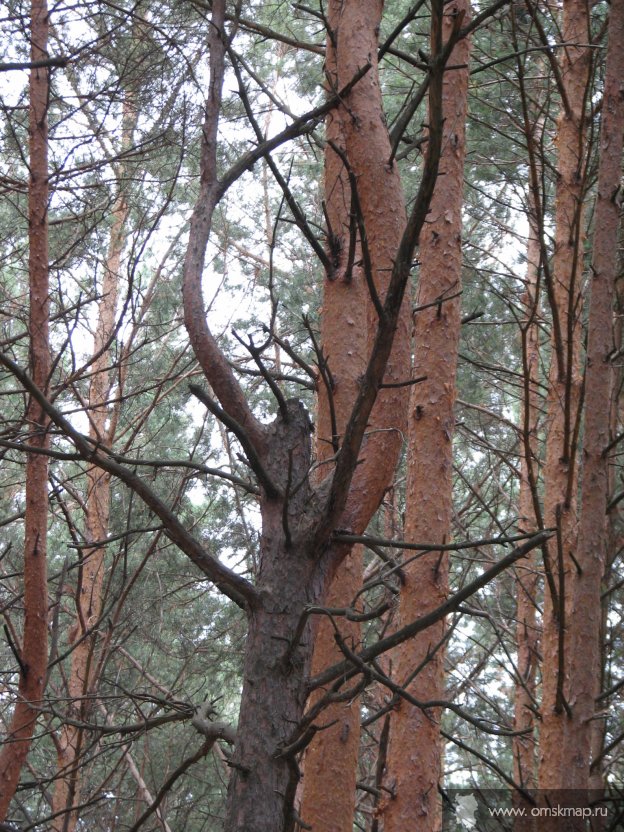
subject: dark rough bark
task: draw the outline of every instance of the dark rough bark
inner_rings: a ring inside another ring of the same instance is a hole
[[[305,483],[289,501],[286,521],[283,500],[262,500],[261,561],[257,584],[260,601],[250,612],[240,716],[228,795],[226,830],[232,832],[270,832],[277,829],[291,829],[292,809],[298,778],[294,752],[283,753],[296,739],[307,695],[305,681],[309,671],[312,649],[311,618],[307,623],[296,648],[292,650],[306,604],[316,604],[322,597],[326,576],[318,569],[317,554],[309,549],[309,528],[301,521],[310,515],[311,488],[306,484],[311,460],[310,423],[303,406],[296,402],[289,402],[290,423],[286,424],[278,417],[267,437],[271,455],[271,473],[277,483],[285,490],[289,471],[292,483]],[[285,534],[285,524],[291,541],[289,546]]]
[[[29,750],[45,686],[47,669],[48,609],[46,556],[47,552],[47,502],[48,459],[44,453],[32,453],[27,456],[26,471],[26,502],[24,556],[24,628],[21,649],[21,668],[18,696],[8,733],[0,758],[0,820],[4,820],[18,783],[21,770]],[[48,335],[49,300],[48,277],[48,140],[47,117],[49,82],[49,68],[34,68],[30,75],[29,138],[29,216],[30,358],[32,379],[41,390],[46,391],[51,366]],[[46,61],[49,23],[46,0],[33,0],[31,8],[31,61]],[[48,418],[39,402],[31,398],[28,406],[29,444],[40,451],[48,447]]]

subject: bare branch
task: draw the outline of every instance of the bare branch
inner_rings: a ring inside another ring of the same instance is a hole
[[[233,432],[241,444],[250,466],[256,475],[267,496],[274,498],[280,495],[278,487],[271,480],[245,428],[224,410],[199,386],[192,384],[189,389],[209,410],[212,414],[222,422],[227,428]]]
[[[426,629],[458,608],[466,600],[490,582],[498,575],[551,537],[554,532],[540,532],[488,569],[461,590],[451,596],[441,605],[426,615],[397,630],[396,632],[357,654],[359,660],[366,663],[393,648],[407,639]],[[329,668],[310,680],[308,687],[313,690],[344,676],[349,676],[351,662],[344,661]]]
[[[258,600],[257,592],[251,583],[222,564],[206,550],[202,544],[190,533],[175,515],[137,474],[116,462],[107,448],[99,443],[94,443],[86,436],[77,431],[58,409],[51,404],[32,380],[14,361],[4,354],[0,354],[0,363],[7,367],[65,435],[74,445],[82,458],[96,465],[119,479],[138,495],[163,523],[166,535],[175,543],[222,592],[244,610],[254,607]]]

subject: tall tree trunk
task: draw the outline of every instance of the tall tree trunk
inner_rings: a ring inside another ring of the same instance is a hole
[[[22,645],[15,646],[20,655],[20,674],[18,694],[7,738],[0,756],[0,821],[4,820],[18,784],[21,769],[29,750],[46,682],[48,649],[47,541],[48,497],[47,493],[48,461],[45,451],[49,443],[47,430],[49,421],[39,404],[32,397],[28,403],[29,444],[35,451],[28,454],[26,462],[26,500],[24,558],[24,625]],[[47,114],[49,94],[49,70],[43,66],[30,71],[29,134],[29,208],[30,368],[33,380],[41,390],[47,390],[51,366],[48,331],[49,311],[48,203],[48,131]],[[31,0],[31,59],[33,63],[46,61],[49,24],[46,0]]]
[[[613,0],[610,11],[606,72],[601,121],[598,184],[591,270],[591,288],[585,380],[585,396],[589,406],[585,409],[582,481],[577,559],[578,567],[570,587],[574,613],[569,632],[570,678],[569,703],[571,714],[565,763],[567,788],[585,790],[589,787],[592,735],[596,698],[600,692],[601,628],[601,585],[605,570],[607,533],[606,515],[609,483],[606,449],[609,442],[613,371],[610,357],[613,352],[613,305],[618,267],[618,234],[620,222],[620,209],[616,197],[620,185],[624,132],[624,0]]]
[[[104,544],[109,530],[110,496],[110,475],[92,464],[87,470],[85,540],[96,545],[82,550],[76,597],[76,624],[73,630],[73,639],[78,642],[72,653],[68,689],[72,717],[76,722],[87,721],[95,680],[94,676],[97,627],[101,611],[106,548]],[[110,358],[107,348],[114,332],[121,259],[124,245],[128,207],[124,197],[119,196],[113,210],[113,223],[103,277],[94,342],[89,395],[89,437],[110,447],[113,438],[107,422],[111,412],[107,404],[111,385],[109,366]],[[65,724],[57,740],[57,760],[58,774],[53,799],[53,811],[62,813],[52,821],[55,832],[74,832],[79,814],[70,808],[80,802],[81,760],[84,731],[75,725]]]
[[[522,343],[524,386],[522,417],[523,447],[521,453],[521,473],[519,499],[519,527],[522,532],[533,533],[539,528],[535,507],[538,466],[538,426],[540,403],[538,388],[539,364],[539,313],[538,284],[540,260],[540,233],[535,202],[530,191],[529,197],[526,288],[523,298],[525,317],[522,327]],[[536,788],[536,765],[537,761],[534,712],[537,700],[537,673],[539,650],[539,633],[537,619],[538,567],[534,552],[526,565],[516,565],[516,632],[518,681],[514,693],[514,729],[527,732],[512,739],[514,781],[527,791]],[[534,829],[535,821],[529,816],[515,818],[514,832]],[[520,795],[514,794],[514,800],[517,807],[529,808]]]
[[[562,41],[568,45],[561,50],[560,68],[563,102],[558,124],[557,143],[558,155],[555,218],[555,248],[550,282],[547,287],[552,317],[552,351],[547,408],[544,515],[547,526],[558,528],[558,535],[549,542],[546,549],[542,652],[542,688],[539,779],[540,789],[562,789],[567,763],[563,756],[567,723],[566,681],[569,674],[569,654],[566,637],[570,609],[569,596],[577,538],[577,464],[576,453],[580,400],[579,352],[580,348],[581,279],[583,266],[585,171],[585,117],[590,64],[588,7],[584,0],[566,0],[563,4]]]
[[[597,700],[597,708],[602,713],[596,715],[592,722],[591,759],[589,787],[592,799],[595,800],[604,794],[607,784],[606,774],[607,762],[603,756],[607,735],[607,716],[613,705],[613,695]],[[603,579],[604,588],[617,585],[617,563],[621,549],[621,540],[620,531],[622,524],[620,504],[610,507],[607,514],[606,549],[606,561]],[[611,663],[613,643],[610,633],[609,613],[612,608],[612,593],[604,592],[601,598],[601,620],[600,643],[601,647],[600,668],[600,691],[604,692],[611,687],[613,680],[609,667]],[[621,423],[620,402],[624,374],[621,365],[611,359],[613,376],[611,386],[610,421],[610,439],[611,443],[619,435]],[[621,311],[624,307],[621,282],[617,280],[614,290],[614,299],[613,342],[616,351],[622,347],[624,326]],[[607,467],[608,485],[608,501],[616,494],[617,470],[610,453]],[[596,832],[602,832],[609,827],[608,818],[596,819]]]
[[[345,164],[334,148],[346,153],[344,120],[350,118],[343,108],[338,108],[327,116],[324,183],[329,255],[335,272],[325,276],[321,322],[321,345],[328,364],[322,368],[318,386],[316,452],[318,460],[329,460],[335,453],[358,393],[359,379],[365,369],[368,351],[368,293],[361,265],[362,251],[355,235],[351,185]],[[360,705],[358,696],[349,701],[329,706],[323,713],[323,721],[328,727],[316,734],[305,753],[302,769],[303,773],[300,815],[315,830],[350,832],[353,827],[360,732]],[[324,603],[331,608],[343,608],[350,605],[362,582],[362,547],[354,547],[339,568]],[[330,92],[341,87],[341,80],[338,75],[337,50],[341,31],[340,20],[343,3],[339,0],[330,0],[327,15],[329,34],[327,39],[325,68]],[[317,624],[312,665],[312,676],[343,658],[334,638],[334,622],[324,617]],[[360,624],[340,618],[337,623],[343,638],[356,645],[360,637]],[[321,696],[320,692],[312,697],[308,707],[313,707]]]
[[[460,68],[445,71],[442,99],[444,133],[440,169],[429,216],[420,241],[420,276],[414,320],[415,377],[426,376],[426,381],[413,386],[410,400],[405,527],[405,539],[444,544],[450,542],[452,518],[452,445],[458,344],[460,332],[461,240],[468,78],[469,40],[463,39],[454,48],[448,63]],[[384,832],[404,832],[408,829],[432,832],[440,827],[438,787],[442,765],[439,708],[422,709],[401,700],[391,719],[387,784],[394,796],[385,804]],[[396,681],[420,702],[445,699],[444,646],[445,625],[442,621],[398,648]],[[448,595],[448,555],[433,551],[412,561],[404,568],[405,582],[400,594],[399,627],[441,605]],[[455,0],[444,7],[443,38],[448,41],[458,16],[469,15],[468,0]]]
[[[356,695],[347,701],[328,706],[318,721],[327,726],[316,734],[306,751],[303,768],[303,787],[300,815],[316,832],[352,832],[355,806],[360,736],[360,697]],[[323,616],[316,629],[314,651],[311,672],[313,676],[344,657],[336,644],[334,623],[339,627],[341,636],[349,646],[357,646],[360,639],[360,625],[356,622],[340,619],[334,622]],[[362,547],[356,546],[343,561],[323,602],[328,608],[343,608],[350,605],[362,583]],[[310,698],[309,707],[314,706],[320,697],[320,692]]]

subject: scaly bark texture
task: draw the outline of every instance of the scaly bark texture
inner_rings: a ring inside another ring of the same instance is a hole
[[[560,533],[547,544],[546,580],[543,615],[542,676],[539,782],[540,789],[563,788],[567,763],[563,757],[567,719],[565,698],[569,671],[569,651],[566,645],[566,629],[571,608],[569,595],[577,538],[577,471],[576,446],[580,400],[579,354],[580,350],[581,279],[583,266],[585,170],[585,123],[590,64],[588,7],[584,0],[566,0],[563,4],[562,41],[568,45],[560,50],[560,69],[563,97],[557,135],[557,178],[555,216],[555,237],[551,284],[547,287],[552,318],[552,355],[547,406],[544,517],[547,527],[558,527]]]
[[[260,567],[257,583],[263,599],[250,611],[242,697],[235,750],[230,763],[232,767],[228,792],[225,829],[229,832],[269,832],[292,829],[292,810],[298,778],[297,766],[288,751],[302,717],[307,696],[306,679],[310,666],[313,636],[309,619],[298,641],[297,636],[305,605],[321,601],[327,576],[318,571],[316,560],[306,548],[305,516],[313,499],[307,480],[311,459],[310,424],[302,405],[290,401],[286,422],[279,416],[266,440],[271,446],[269,473],[278,485],[285,486],[288,472],[294,481],[304,483],[289,501],[287,519],[291,536],[290,543],[284,539],[284,507],[280,499],[263,500],[261,505],[263,524]],[[288,647],[299,645],[288,658]]]
[[[76,624],[73,630],[73,640],[78,642],[72,654],[67,691],[72,704],[72,719],[85,722],[92,705],[89,698],[93,694],[97,624],[100,619],[106,548],[104,542],[108,536],[110,503],[110,474],[91,464],[87,470],[85,540],[97,545],[83,549],[76,594]],[[107,405],[111,384],[107,346],[114,331],[118,289],[128,207],[123,197],[119,197],[113,210],[113,222],[103,277],[94,342],[89,395],[89,437],[110,447],[113,438],[107,422],[111,414]],[[80,803],[80,761],[84,733],[77,725],[65,724],[56,740],[58,777],[53,798],[53,811],[61,813],[52,821],[55,832],[73,832],[79,819],[77,811],[71,811],[72,806]]]
[[[512,738],[514,781],[524,789],[529,790],[536,788],[537,761],[534,712],[537,700],[537,673],[539,650],[539,632],[537,618],[538,571],[536,558],[533,553],[529,561],[516,566],[516,632],[518,680],[514,691],[514,730],[528,732]],[[521,452],[521,469],[518,511],[520,532],[535,533],[539,526],[536,516],[535,506],[538,469],[538,424],[540,405],[538,386],[539,367],[538,284],[540,260],[540,238],[535,203],[529,194],[529,234],[527,244],[527,263],[526,288],[523,298],[525,317],[522,326],[522,347],[525,384],[522,415],[523,446]],[[528,811],[525,816],[514,819],[514,832],[527,832],[534,829],[535,822]],[[514,805],[530,809],[519,794],[514,793]]]
[[[0,821],[4,820],[18,783],[21,769],[29,750],[46,682],[48,647],[47,547],[48,459],[44,452],[50,444],[47,431],[49,420],[40,406],[32,397],[28,403],[29,445],[39,451],[26,456],[26,501],[24,555],[24,627],[22,644],[17,646],[22,658],[17,700],[0,759]],[[49,88],[49,69],[33,68],[30,73],[29,138],[29,206],[30,368],[33,381],[42,390],[47,390],[51,366],[48,331],[49,307],[48,228],[48,133],[47,115]],[[46,0],[33,0],[31,8],[31,62],[46,61],[49,24]]]
[[[606,514],[609,486],[608,459],[604,452],[610,438],[610,420],[613,371],[610,356],[613,351],[613,305],[618,266],[618,233],[620,221],[620,208],[615,199],[621,176],[624,129],[624,0],[613,0],[610,11],[606,70],[601,123],[598,183],[590,283],[590,301],[585,379],[585,396],[589,406],[585,409],[581,499],[577,556],[579,571],[574,575],[571,588],[574,615],[569,624],[570,686],[568,701],[571,712],[565,762],[566,788],[584,790],[590,786],[592,730],[601,675],[601,585],[605,569],[607,534]]]
[[[389,163],[391,148],[384,111],[377,64],[377,42],[383,7],[381,0],[347,1],[342,3],[335,27],[337,77],[339,87],[347,83],[368,60],[372,67],[349,95],[343,110],[343,135],[348,163],[357,183],[357,192],[372,277],[379,300],[383,305],[406,224],[405,200],[397,166]],[[346,528],[362,533],[379,506],[386,488],[391,484],[400,453],[407,424],[407,398],[402,387],[388,387],[379,390],[369,421],[343,520]],[[410,367],[409,332],[409,302],[403,302],[397,323],[391,353],[385,369],[384,383],[391,385],[408,380]],[[373,346],[378,326],[378,314],[369,298],[367,305],[367,360]],[[349,312],[345,310],[342,326],[349,326]]]
[[[415,377],[426,376],[426,380],[412,387],[409,414],[408,463],[404,535],[407,540],[446,543],[450,542],[452,517],[452,446],[457,358],[460,329],[461,243],[465,130],[467,107],[469,40],[463,38],[454,48],[448,63],[459,68],[445,71],[442,98],[444,130],[440,168],[429,215],[420,239],[420,275],[414,319]],[[442,767],[439,708],[422,709],[401,700],[391,719],[386,785],[394,793],[383,809],[384,832],[404,832],[409,829],[432,832],[440,827],[438,784]],[[420,702],[445,699],[444,647],[440,645],[446,629],[443,620],[397,649],[395,680]],[[405,581],[400,594],[399,627],[441,605],[448,595],[448,555],[431,551],[408,564],[404,569]],[[444,6],[443,39],[448,41],[458,16],[468,17],[469,3],[465,0],[456,0]]]
[[[372,280],[382,298],[393,258],[405,225],[402,191],[396,168],[384,169],[391,150],[384,118],[375,57],[383,3],[359,3],[331,0],[328,9],[329,34],[327,45],[326,69],[329,87],[333,90],[343,87],[367,58],[373,60],[372,68],[350,97],[348,107],[339,107],[328,116],[325,167],[325,192],[330,254],[334,272],[326,277],[321,318],[321,343],[328,360],[332,385],[330,394],[322,383],[319,387],[317,458],[326,460],[335,453],[355,401],[378,320],[366,284],[361,228],[355,237],[358,211],[366,229],[364,245],[370,256]],[[305,755],[301,818],[319,832],[351,832],[353,827],[360,732],[359,697],[326,708],[319,721],[332,726],[316,734]],[[362,529],[381,501],[385,488],[390,484],[398,459],[407,406],[407,393],[399,388],[390,395],[381,395],[372,414],[370,436],[363,453],[365,470],[356,487],[364,505],[359,524]],[[341,564],[325,600],[325,606],[343,608],[351,604],[362,582],[362,550],[356,546]],[[334,625],[324,618],[318,623],[312,667],[313,676],[343,657],[334,639]],[[388,369],[388,379],[405,380],[408,375],[406,303],[394,345],[394,361]],[[360,624],[339,620],[341,634],[348,644],[359,644]],[[393,419],[390,433],[378,432],[384,410]],[[355,178],[354,194],[345,162],[334,148],[340,148]],[[387,226],[383,213],[390,206]],[[312,706],[321,692],[312,697]]]
[[[316,832],[352,832],[355,806],[360,734],[360,699],[357,695],[345,703],[337,703],[326,708],[317,722],[328,727],[318,732],[310,744],[304,757],[302,798],[299,814]],[[323,600],[326,607],[341,608],[350,604],[362,583],[362,549],[357,545],[342,563],[333,581],[328,596]],[[312,676],[340,660],[342,656],[334,637],[334,625],[324,617],[317,625],[312,666]],[[344,640],[351,646],[360,643],[360,624],[338,618],[336,623]],[[319,695],[311,697],[310,706],[317,702]]]
[[[343,108],[338,108],[327,116],[324,184],[328,239],[328,251],[334,271],[325,277],[321,323],[321,344],[328,365],[318,382],[316,453],[319,460],[328,460],[333,456],[357,396],[359,379],[365,368],[368,348],[368,292],[361,266],[361,247],[353,236],[352,195],[348,172],[343,161],[332,145],[345,152],[345,119],[350,118]],[[360,732],[359,697],[348,702],[334,704],[324,711],[322,721],[330,727],[316,734],[306,751],[303,764],[302,796],[299,814],[313,829],[337,832],[351,832],[353,825]],[[362,582],[362,547],[354,547],[341,565],[332,582],[325,604],[332,608],[343,608],[350,605]],[[317,625],[312,666],[312,676],[343,658],[334,638],[335,628],[329,619],[322,618]],[[336,50],[340,28],[341,0],[330,0],[327,13],[331,35],[327,38],[326,69],[329,90],[340,88]],[[357,644],[360,638],[360,624],[340,618],[337,622],[343,638],[350,644]],[[308,705],[313,706],[320,697],[316,693]]]

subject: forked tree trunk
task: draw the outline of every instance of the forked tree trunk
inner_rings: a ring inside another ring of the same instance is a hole
[[[68,689],[72,719],[79,722],[87,721],[95,682],[97,627],[101,612],[106,548],[104,543],[109,531],[110,495],[110,474],[91,464],[87,470],[85,539],[96,546],[82,549],[76,596],[76,623],[73,629],[73,640],[78,642],[72,653]],[[109,366],[110,358],[107,347],[114,331],[121,261],[124,244],[128,206],[123,197],[119,197],[113,210],[113,222],[102,282],[93,350],[92,374],[88,400],[89,408],[89,437],[110,447],[113,438],[107,422],[111,414],[107,403],[111,385]],[[72,806],[80,803],[81,775],[81,758],[83,750],[84,731],[77,726],[67,723],[61,730],[56,744],[58,777],[53,795],[53,813],[61,813],[52,821],[55,832],[74,832],[79,816]]]
[[[366,273],[377,308],[368,312],[375,335],[367,341],[370,355],[339,450],[322,484],[311,481],[310,423],[302,404],[277,397],[280,411],[271,425],[263,426],[256,419],[207,325],[201,286],[205,252],[214,210],[226,187],[218,178],[216,147],[226,44],[224,31],[225,3],[214,0],[210,41],[211,75],[202,140],[200,195],[191,219],[183,286],[185,321],[193,349],[219,404],[200,387],[190,386],[193,393],[236,434],[260,483],[262,524],[259,570],[255,586],[206,554],[134,476],[115,467],[169,523],[169,531],[221,589],[248,613],[248,631],[240,712],[226,810],[225,832],[284,832],[294,825],[293,804],[299,776],[297,757],[312,735],[303,719],[314,636],[307,607],[323,602],[334,573],[347,552],[345,545],[331,540],[337,526],[360,534],[366,527],[393,475],[405,425],[402,389],[409,370],[408,309],[402,302],[416,244],[425,218],[436,177],[441,141],[440,96],[444,57],[436,39],[430,86],[433,114],[423,178],[407,224],[399,174],[390,161],[391,149],[382,107],[376,62],[378,29],[382,8],[380,0],[344,2],[336,57],[338,78],[361,79],[334,101],[349,114],[344,130],[345,156],[352,185],[357,182],[360,239],[367,242]],[[440,27],[441,2],[433,3],[433,25]]]
[[[365,227],[373,281],[383,301],[394,257],[406,223],[401,185],[396,169],[386,166],[392,152],[384,119],[376,64],[377,34],[382,8],[381,2],[345,3],[332,9],[337,49],[328,66],[330,82],[342,88],[369,59],[373,66],[348,98],[348,110],[339,110],[329,126],[329,137],[344,154],[350,172],[337,154],[328,148],[326,178],[328,216],[336,239],[329,244],[342,247],[336,258],[336,270],[326,286],[322,324],[323,345],[335,386],[331,395],[335,414],[338,444],[359,389],[359,380],[366,363],[377,322],[361,267],[349,275],[349,246],[352,205],[349,172],[356,178],[359,217]],[[331,709],[316,721],[322,724],[336,718],[340,719],[334,731],[321,733],[321,741],[306,754],[302,818],[316,829],[348,830],[352,828],[359,733],[359,711],[357,702]],[[353,488],[350,529],[363,531],[392,478],[398,458],[406,406],[404,393],[398,388],[380,394],[371,418],[370,438],[366,441]],[[407,309],[405,305],[386,377],[388,381],[405,381],[409,368]],[[317,601],[340,600],[340,606],[351,600],[362,579],[357,555],[341,566],[342,583],[327,600],[326,575]],[[318,447],[319,458],[329,458],[334,452],[328,391],[320,391]],[[316,660],[319,670],[336,658],[332,629],[320,626],[322,646]],[[246,828],[239,817],[232,829]],[[387,422],[393,426],[392,430],[382,429]]]
[[[26,463],[26,500],[24,558],[24,626],[22,644],[16,646],[21,661],[18,695],[7,736],[0,758],[0,821],[4,820],[18,783],[21,769],[29,750],[46,682],[48,650],[47,539],[48,497],[47,493],[48,459],[45,453],[49,443],[47,431],[49,420],[37,402],[32,397],[28,403],[29,445],[38,452],[28,453]],[[47,113],[49,94],[49,69],[41,67],[30,70],[29,136],[29,278],[30,300],[29,322],[30,340],[30,371],[35,384],[42,390],[47,390],[51,366],[48,332],[49,306],[48,233],[48,134]],[[49,23],[46,0],[31,0],[31,61],[38,62],[48,60],[47,46]]]
[[[579,568],[571,587],[574,614],[569,624],[570,684],[569,703],[571,714],[565,761],[566,788],[586,791],[590,784],[592,731],[601,676],[601,591],[606,559],[607,530],[606,517],[609,484],[608,459],[604,452],[609,442],[613,366],[609,358],[613,352],[613,306],[618,267],[618,233],[620,225],[620,208],[616,198],[620,184],[624,133],[624,0],[613,0],[610,10],[607,59],[601,123],[598,180],[590,285],[590,300],[585,385],[585,395],[588,405],[585,411],[582,480],[577,560]]]
[[[426,376],[426,380],[414,386],[410,398],[405,526],[404,532],[406,540],[442,544],[450,542],[452,518],[452,447],[457,359],[460,329],[461,237],[468,80],[469,40],[463,39],[454,48],[448,63],[461,68],[445,71],[443,90],[444,137],[440,168],[429,215],[420,239],[420,276],[414,320],[415,377]],[[394,793],[384,808],[384,832],[435,832],[440,826],[438,785],[443,764],[439,708],[422,709],[401,700],[391,718],[386,785]],[[445,699],[444,644],[445,625],[442,621],[397,648],[395,680],[420,702]],[[399,628],[443,603],[448,595],[448,555],[432,551],[412,561],[404,568],[405,582],[400,595]],[[448,40],[459,15],[467,17],[469,10],[468,0],[455,0],[444,7],[443,39]]]
[[[578,435],[580,396],[579,360],[581,341],[581,282],[583,267],[585,171],[585,118],[590,64],[588,7],[584,0],[565,0],[563,5],[562,40],[569,45],[561,50],[560,71],[565,95],[558,124],[557,141],[558,154],[555,217],[555,243],[549,299],[552,316],[552,355],[547,406],[546,460],[544,469],[545,499],[544,513],[546,525],[559,528],[559,534],[548,542],[543,616],[542,677],[539,782],[540,789],[563,788],[568,761],[563,756],[567,726],[567,685],[570,653],[566,641],[571,610],[570,596],[577,539],[577,468],[576,447]]]
[[[391,150],[382,107],[376,61],[377,35],[382,9],[382,2],[350,2],[344,3],[336,27],[336,72],[339,86],[344,86],[369,59],[373,66],[349,96],[345,110],[349,117],[340,116],[345,158],[357,185],[358,211],[365,228],[372,278],[382,302],[405,225],[404,201],[398,172],[387,164]],[[324,311],[324,334],[329,343],[324,345],[335,377],[340,419],[343,423],[357,391],[357,374],[364,366],[373,338],[361,338],[361,331],[376,331],[377,320],[370,301],[363,293],[362,278],[356,275],[356,288],[351,288],[339,272],[325,302],[336,307]],[[345,514],[350,530],[362,532],[379,504],[394,471],[400,450],[406,409],[400,387],[381,391],[370,419],[370,434],[364,445]],[[258,783],[257,801],[250,798],[250,774],[237,769],[233,772],[228,805],[228,830],[275,830],[275,806],[267,811],[266,821],[258,816],[258,801],[285,800],[281,807],[289,805],[297,779],[292,761],[289,768],[282,763],[281,784]],[[261,705],[255,693],[263,689],[262,706],[268,708],[267,722],[275,722],[276,710],[289,719],[279,724],[288,726],[300,706],[304,687],[293,687],[286,712],[284,684],[269,678],[243,693],[238,736],[245,736],[252,727],[244,722],[247,712],[253,721],[253,733],[264,735],[261,743],[274,761],[275,731],[263,730],[254,714]],[[329,814],[336,827],[329,827],[327,814],[331,802],[327,794],[319,795],[309,777],[301,813],[307,824],[306,806],[314,810],[317,829],[349,829],[353,812],[357,733],[356,728],[346,741],[350,772],[339,771],[333,786],[352,793],[340,797],[340,810]],[[289,570],[290,583],[271,581],[271,585],[290,592],[289,608],[302,610],[302,604],[324,602],[330,576],[319,565],[312,578]],[[407,309],[404,305],[386,375],[387,382],[405,381],[409,370]],[[256,621],[253,612],[250,621],[250,649],[256,656],[252,663],[257,666],[261,649],[253,650],[256,638],[262,641],[265,656],[275,653],[276,626],[263,616]],[[299,649],[303,669],[309,673],[312,631],[308,626]],[[261,560],[270,569],[283,569],[279,561],[293,556],[265,551]],[[320,439],[331,439],[327,402],[320,407]],[[344,209],[333,204],[330,215],[337,234],[344,233]],[[236,748],[235,763],[249,757],[249,746],[244,739]],[[328,177],[338,176],[338,159],[331,162]],[[293,615],[291,622],[281,621],[291,634],[299,616]],[[239,792],[245,779],[246,795],[243,810]],[[308,757],[305,770],[314,774],[316,765]],[[305,567],[305,556],[298,555],[297,559],[299,573]],[[368,324],[362,319],[361,305],[365,301]],[[348,716],[356,726],[357,707]],[[259,587],[266,582],[261,570]],[[286,829],[292,818],[283,819]],[[324,714],[316,722],[325,723]],[[309,587],[301,598],[302,587]],[[267,513],[264,526],[269,526]]]

